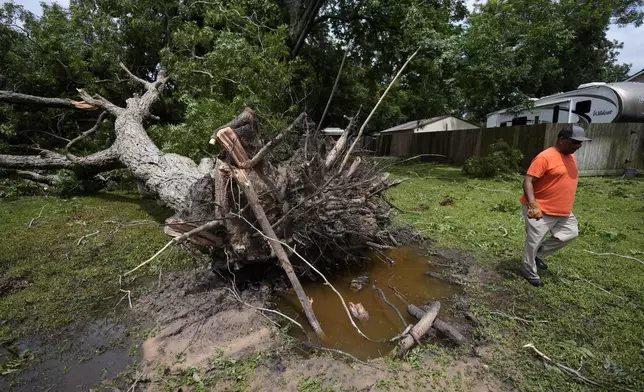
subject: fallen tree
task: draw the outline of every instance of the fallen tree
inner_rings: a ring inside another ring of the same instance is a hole
[[[37,97],[0,90],[0,102],[49,106],[85,110],[102,110],[99,122],[106,116],[114,117],[115,140],[108,149],[86,156],[75,156],[69,151],[42,151],[37,155],[28,156],[0,155],[0,167],[36,181],[40,179],[52,184],[57,178],[40,174],[41,170],[68,169],[87,177],[118,168],[128,168],[145,194],[158,200],[176,213],[165,224],[165,232],[179,242],[187,240],[208,247],[219,261],[218,267],[238,269],[248,264],[277,259],[289,277],[313,329],[321,335],[321,329],[297,277],[296,268],[300,274],[310,272],[307,263],[290,264],[289,257],[295,247],[321,270],[351,262],[369,248],[381,249],[396,245],[396,241],[389,231],[390,203],[384,201],[384,191],[402,181],[390,181],[374,162],[353,158],[352,152],[366,125],[362,125],[356,138],[358,117],[354,115],[339,141],[332,143],[309,131],[316,128],[303,112],[289,127],[270,140],[263,141],[259,124],[252,109],[247,108],[229,123],[216,129],[210,142],[224,147],[218,156],[204,159],[198,164],[186,157],[161,151],[148,136],[144,127],[144,120],[153,116],[150,110],[162,93],[169,79],[161,70],[151,82],[137,77],[121,65],[130,78],[143,88],[143,93],[127,100],[125,107],[120,107],[100,96],[93,96],[82,90],[78,92],[83,101]],[[303,136],[288,160],[277,161],[270,152],[284,140],[287,133],[299,131]],[[89,137],[92,132],[86,132],[78,137]]]

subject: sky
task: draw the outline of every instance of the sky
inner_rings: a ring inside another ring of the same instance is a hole
[[[625,43],[618,58],[621,63],[627,63],[631,64],[631,68],[630,75],[644,69],[644,39],[640,38],[644,36],[644,25],[639,27],[629,26],[622,28],[612,25],[607,34],[608,38],[612,40],[616,40]],[[14,3],[22,5],[36,14],[40,14],[40,0],[14,0]],[[475,1],[482,2],[477,0],[466,0],[468,8],[472,11]],[[65,7],[69,5],[69,0],[57,0],[56,2]],[[46,3],[51,3],[51,0],[45,0]]]

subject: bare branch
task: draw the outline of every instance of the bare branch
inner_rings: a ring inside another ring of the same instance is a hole
[[[40,219],[42,216],[42,212],[43,214],[44,209],[47,205],[46,203],[41,209],[38,216],[34,218],[32,218],[28,224],[28,228],[31,228],[36,221]]]
[[[89,105],[94,108],[101,108],[116,117],[121,114],[125,109],[119,107],[108,100],[98,95],[94,97],[89,94],[83,89],[77,89],[78,93],[84,101],[83,102],[84,104]]]
[[[99,126],[103,121],[104,120],[107,113],[105,110],[104,112],[102,112],[97,120],[96,124],[90,129],[84,132],[80,135],[73,139],[67,144],[65,148],[68,150],[75,144],[81,140],[85,139],[86,138],[94,133],[98,130]]]
[[[146,88],[146,89],[150,88],[151,84],[151,83],[142,79],[135,75],[121,62],[119,62],[119,66],[123,69],[132,80],[140,84]]]
[[[318,126],[316,130],[316,134],[319,133],[331,103],[334,95],[343,70],[346,59],[350,50],[353,44],[350,42],[346,49],[339,68],[333,87],[322,115],[318,123]]]
[[[83,157],[66,156],[50,151],[43,151],[38,155],[32,155],[24,156],[0,154],[0,167],[10,169],[68,169],[90,174],[112,170],[125,167],[119,160],[118,154],[113,149],[108,149]]]
[[[123,274],[122,276],[126,276],[136,271],[142,267],[146,265],[152,261],[161,254],[171,245],[175,243],[176,243],[175,239],[172,239],[160,250],[151,257],[133,269]]]
[[[627,299],[623,297],[613,293],[602,287],[587,279],[583,278],[579,273],[575,273],[577,274],[571,276],[572,279],[575,279],[580,280],[612,296],[614,296],[623,300]]]
[[[15,104],[20,104],[35,105],[58,108],[73,108],[87,110],[95,110],[97,107],[82,101],[76,101],[64,98],[51,98],[28,95],[9,91],[0,90],[0,102],[3,102]]]
[[[356,138],[351,146],[348,151],[341,165],[339,172],[341,172],[346,164],[357,143],[361,140],[364,130],[377,109],[389,91],[393,86],[403,71],[411,61],[416,55],[420,49],[417,49],[406,61],[392,80],[387,88],[378,101],[365,121],[362,125]]]
[[[262,231],[257,228],[250,222],[242,216],[235,214],[239,218],[244,220],[244,221],[264,238],[269,241],[275,242],[280,244],[289,250],[306,264],[324,280],[324,284],[330,287],[339,298],[351,323],[356,330],[361,336],[367,340],[374,342],[380,342],[370,338],[361,331],[360,328],[356,325],[350,312],[343,297],[328,280],[324,274],[323,274],[293,248],[287,244],[281,241],[274,237],[272,238],[265,235]]]
[[[550,358],[535,347],[533,343],[529,343],[525,345],[524,344],[523,348],[530,348],[541,358],[547,362],[554,365],[565,373],[578,379],[588,384],[609,390],[619,389],[627,391],[636,392],[632,389],[616,385],[612,386],[605,386],[583,375],[577,370],[574,369],[567,365],[559,363]]]
[[[373,285],[373,289],[378,293],[380,297],[383,301],[384,302],[395,311],[401,321],[401,322],[403,326],[403,330],[407,328],[407,323],[400,312],[386,297],[384,293],[381,289],[377,287],[377,281],[374,281]]]
[[[211,79],[215,79],[214,78],[213,74],[207,71],[203,70],[192,70],[193,73],[196,73],[206,75],[210,77]]]
[[[301,113],[293,122],[288,128],[276,136],[262,147],[255,155],[250,161],[249,164],[243,165],[245,169],[254,167],[265,158],[266,155],[281,143],[284,138],[286,134],[290,133],[296,126],[300,126],[304,121],[305,123],[307,117],[306,113]]]
[[[351,117],[348,125],[341,136],[327,156],[326,158],[325,165],[326,169],[331,168],[336,162],[338,158],[343,151],[354,128],[355,124],[359,117],[362,108],[362,104],[355,115]]]
[[[31,171],[19,170],[10,169],[6,170],[7,174],[16,176],[22,178],[49,185],[53,185],[60,181],[60,176],[54,175],[46,175],[38,173]]]

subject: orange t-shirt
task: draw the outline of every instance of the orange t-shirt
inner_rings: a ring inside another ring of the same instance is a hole
[[[566,155],[562,154],[553,147],[551,147],[541,152],[532,162],[526,174],[536,177],[533,183],[535,198],[544,213],[549,215],[560,216],[569,216],[572,212],[578,181],[578,171],[576,159],[574,155]],[[528,204],[527,198],[524,194],[521,200],[521,204]]]

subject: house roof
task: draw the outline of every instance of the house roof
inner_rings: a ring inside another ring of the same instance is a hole
[[[326,135],[333,136],[342,135],[344,131],[345,130],[340,128],[334,127],[329,127],[322,129],[322,131],[321,132]]]
[[[413,130],[418,129],[430,124],[452,117],[456,118],[459,120],[472,125],[478,128],[481,126],[450,115],[444,115],[442,116],[434,117],[426,119],[412,121],[381,131],[381,133],[390,133],[400,131]]]
[[[626,81],[630,81],[644,74],[644,69],[641,70],[630,76],[626,79]]]
[[[411,130],[422,127],[427,125],[444,119],[450,117],[448,114],[443,116],[433,117],[428,119],[416,120],[392,127],[388,129],[381,131],[381,133],[385,133],[394,132],[398,131]]]

